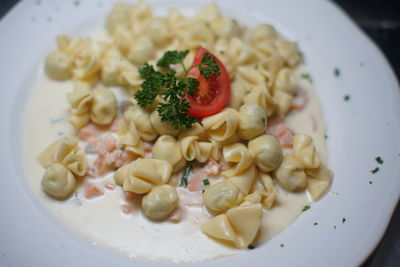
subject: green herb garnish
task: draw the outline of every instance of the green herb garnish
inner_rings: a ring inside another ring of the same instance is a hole
[[[282,243],[281,242],[280,247],[284,247],[284,244]]]
[[[304,74],[301,74],[301,78],[307,79],[310,83],[313,83],[312,79],[310,74],[306,73],[302,73]]]
[[[184,171],[181,180],[181,184],[179,185],[186,188],[188,185],[188,179],[190,178],[192,169],[195,161],[189,161]]]
[[[313,223],[314,226],[319,224],[316,222]]]
[[[376,162],[379,164],[383,164],[384,161],[383,161],[381,157],[379,157],[379,156],[375,158]]]
[[[374,168],[376,169],[371,170],[371,173],[374,174],[378,172],[379,171],[379,167]]]
[[[337,77],[341,76],[340,75],[340,70],[337,68],[335,68],[334,71],[334,75]]]
[[[346,102],[350,100],[350,95],[345,95],[343,98],[345,102],[346,100]]]
[[[342,223],[346,222],[346,218],[342,218]]]
[[[304,208],[302,210],[303,212],[309,210],[311,207],[308,205],[304,206]]]
[[[209,185],[210,183],[208,179],[205,179],[201,182],[203,182],[203,185]]]
[[[188,114],[190,105],[184,97],[186,94],[193,95],[198,91],[199,82],[198,79],[187,77],[190,70],[194,67],[198,67],[201,75],[208,80],[211,75],[218,76],[220,75],[218,63],[215,58],[210,53],[205,53],[200,64],[191,66],[188,70],[183,62],[189,51],[166,51],[157,63],[157,67],[163,68],[161,70],[155,69],[152,65],[146,64],[139,69],[139,73],[143,81],[141,85],[142,89],[137,91],[134,96],[137,102],[141,107],[145,107],[153,103],[153,102],[158,95],[162,96],[163,102],[158,105],[157,110],[160,116],[161,121],[169,123],[177,129],[189,129],[197,121],[196,118]],[[185,78],[179,80],[176,76],[176,71],[169,67],[175,64],[181,65],[185,73]]]
[[[369,184],[372,184],[374,182],[370,181],[369,180]]]
[[[336,230],[336,225],[335,226],[334,224],[333,229]]]
[[[255,247],[251,245],[250,246],[249,244],[248,249],[254,249]]]

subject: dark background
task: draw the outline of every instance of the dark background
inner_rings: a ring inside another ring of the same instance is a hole
[[[384,53],[391,64],[398,78],[400,75],[400,0],[335,0],[357,23],[378,45]],[[396,267],[400,266],[400,204],[398,204],[392,218],[389,226],[383,238],[376,249],[366,261],[362,267]],[[0,0],[0,18],[18,1],[16,0]]]

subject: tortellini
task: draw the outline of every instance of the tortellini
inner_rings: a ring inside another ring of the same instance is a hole
[[[53,51],[53,52],[49,54],[46,58],[45,65],[45,69],[50,78],[57,80],[65,80],[71,78],[72,74],[73,63],[71,58],[69,57],[64,53],[60,51]]]
[[[279,185],[285,189],[292,192],[297,192],[306,189],[308,180],[307,181],[307,176],[304,170],[304,167],[301,161],[292,156],[284,156],[283,160],[279,167],[274,171],[274,175]]]
[[[265,194],[263,194],[263,198],[262,203],[265,208],[269,210],[271,209],[275,202],[277,193],[275,188],[273,180],[270,175],[264,173],[260,173],[260,179],[265,189]]]
[[[104,57],[101,74],[101,79],[104,84],[109,86],[116,85],[127,86],[131,87],[133,91],[134,91],[140,87],[142,81],[138,72],[138,68],[127,60],[117,48],[113,47],[108,50]]]
[[[249,151],[246,146],[240,143],[236,143],[224,147],[223,150],[223,157],[225,161],[234,163],[234,165],[230,168],[221,173],[223,174],[222,175],[226,177],[230,177],[238,175],[246,170],[252,165],[253,161],[253,157],[251,153]]]
[[[172,171],[172,166],[167,162],[162,160],[152,159],[137,159],[129,165],[129,167],[123,169],[114,176],[116,183],[123,183],[123,190],[131,192],[138,194],[144,194],[150,192],[153,187],[159,185],[165,184],[169,181]]]
[[[254,160],[258,168],[262,171],[267,172],[275,170],[281,163],[283,156],[282,149],[280,144],[276,137],[269,135],[263,135],[249,141],[248,146],[249,150],[252,154],[254,156]]]
[[[188,161],[196,160],[202,163],[206,161],[210,158],[217,160],[220,158],[219,144],[213,140],[210,142],[205,142],[199,141],[199,137],[195,136],[189,136],[182,138],[179,142],[180,147],[183,157]]]
[[[142,156],[144,156],[145,153],[143,143],[141,139],[141,136],[138,131],[136,127],[136,125],[133,119],[129,116],[125,116],[125,114],[124,113],[124,117],[118,121],[118,134],[120,143],[124,146],[126,151]]]
[[[65,167],[59,163],[55,163],[48,167],[42,179],[41,184],[42,188],[46,193],[55,198],[63,199],[67,197],[73,193],[75,189],[76,181],[75,183],[75,178],[71,172]]]
[[[300,60],[301,62],[301,57],[297,47],[297,44],[293,42],[281,39],[275,39],[275,44],[277,48],[280,55],[284,57],[285,61],[286,64],[290,67],[294,67],[299,64]]]
[[[59,163],[61,164],[74,174],[78,176],[83,176],[86,172],[87,165],[87,161],[86,156],[83,150],[78,146],[78,142],[75,138],[64,136],[54,142],[50,145],[38,156],[38,160],[44,168],[48,168],[55,163]]]
[[[261,24],[254,27],[255,28],[250,29],[249,36],[250,43],[254,45],[255,44],[268,40],[272,40],[277,38],[278,36],[273,26],[265,24]]]
[[[170,30],[168,26],[167,20],[163,18],[153,18],[149,20],[147,27],[148,27],[146,33],[152,41],[156,44],[160,46],[167,44],[171,36],[170,34]]]
[[[333,172],[328,169],[322,164],[318,167],[319,168],[306,170],[306,174],[307,174],[309,178],[308,181],[307,189],[311,196],[314,201],[317,201],[328,190],[331,184],[332,180],[332,173]]]
[[[173,172],[181,170],[185,165],[185,160],[182,155],[180,147],[178,143],[174,137],[167,135],[163,135],[158,138],[153,147],[152,153],[154,159],[158,159],[163,160],[169,163],[173,168]]]
[[[311,137],[307,135],[298,134],[293,136],[293,156],[297,158],[297,159],[301,161],[305,168],[310,169],[314,169],[319,167],[320,166],[320,162],[314,146],[312,142],[312,138]]]
[[[283,91],[275,91],[273,96],[276,103],[276,110],[279,116],[285,116],[289,111],[292,105],[293,100],[293,96]]]
[[[137,65],[141,65],[145,63],[152,58],[155,52],[155,49],[152,40],[147,36],[140,36],[136,41],[130,49],[127,57],[132,63]]]
[[[138,132],[143,140],[146,141],[152,141],[157,137],[157,133],[152,124],[150,120],[150,113],[146,110],[137,105],[133,105],[125,111],[124,115],[124,119],[126,120],[134,123]]]
[[[102,125],[106,125],[112,122],[116,114],[117,101],[115,95],[112,91],[108,89],[103,87],[104,88],[98,88],[93,91],[93,101],[90,114],[90,118],[94,123]]]
[[[178,205],[179,199],[176,188],[175,187],[167,184],[153,187],[151,191],[143,197],[142,202],[142,209],[144,214],[149,218],[155,220],[161,220],[167,218]]]
[[[226,140],[233,136],[236,132],[239,123],[237,113],[234,109],[226,108],[222,111],[214,115],[207,117],[202,120],[202,124],[204,128],[212,140],[221,142]]]
[[[110,124],[116,115],[117,106],[117,102],[115,94],[110,90],[106,88],[102,87],[93,90],[83,87],[77,87],[74,91],[66,95],[71,106],[71,114],[69,119],[70,121],[76,129],[79,129],[91,121],[97,124],[101,125],[105,125]]]
[[[249,204],[245,202],[239,206],[230,209],[225,213],[212,218],[207,222],[201,225],[201,229],[205,234],[218,240],[224,240],[230,242],[237,247],[243,249],[248,247],[254,239],[261,225],[262,211],[262,205],[259,203]]]
[[[97,75],[100,71],[102,66],[102,61],[105,54],[111,46],[111,44],[103,42],[98,42],[92,41],[88,39],[84,39],[76,37],[72,38],[67,36],[57,36],[58,49],[72,62],[71,68],[74,77],[78,79],[87,79]],[[62,58],[52,58],[54,59],[60,60]],[[50,63],[51,58],[49,58],[49,64]]]
[[[227,181],[221,181],[211,186],[205,191],[203,195],[203,199],[204,203],[208,209],[217,214],[222,213],[238,204],[243,196],[235,185]]]
[[[249,168],[239,174],[236,175],[228,178],[227,181],[228,181],[234,184],[239,190],[239,191],[245,195],[247,195],[251,189],[257,175],[257,171],[254,165],[251,165]]]
[[[247,105],[256,104],[257,104],[263,108],[267,116],[269,116],[273,114],[276,108],[276,102],[271,95],[268,90],[265,86],[255,86],[243,99],[243,104]]]
[[[246,140],[250,140],[254,138],[263,134],[265,130],[267,122],[267,118],[265,113],[263,109],[260,105],[254,104],[249,105],[241,105],[238,115],[239,122],[238,133],[239,137]]]
[[[276,78],[274,82],[274,86],[273,87],[275,91],[282,91],[291,95],[295,95],[296,91],[296,89],[294,77],[292,71],[288,68],[284,68],[280,69],[277,74]]]
[[[176,136],[179,134],[180,130],[175,128],[174,126],[166,122],[161,121],[161,118],[157,110],[154,110],[151,114],[150,119],[153,126],[157,133],[161,135],[167,135]]]

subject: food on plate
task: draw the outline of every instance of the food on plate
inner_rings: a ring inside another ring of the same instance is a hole
[[[44,200],[52,207],[56,205],[60,215],[93,238],[135,256],[172,260],[178,252],[173,250],[189,244],[195,249],[183,253],[176,261],[198,261],[235,253],[250,246],[258,246],[287,227],[300,213],[303,206],[322,197],[329,189],[333,174],[326,166],[326,150],[323,138],[325,129],[317,99],[310,85],[299,79],[298,70],[303,67],[297,44],[281,37],[272,25],[264,24],[247,28],[231,18],[223,16],[215,4],[207,4],[193,17],[186,17],[176,10],[170,10],[165,17],[153,16],[150,6],[141,1],[134,5],[116,3],[107,18],[106,31],[88,38],[61,35],[57,37],[57,48],[48,54],[44,64],[45,74],[41,81],[53,85],[40,90],[38,94],[53,94],[59,103],[52,108],[46,118],[58,111],[64,121],[48,132],[57,131],[52,140],[39,137],[41,152],[37,159],[44,169],[39,169]],[[152,242],[158,230],[169,238],[178,237],[169,250],[161,249],[163,242]],[[38,97],[31,110],[38,111],[44,100]],[[106,217],[115,219],[113,231],[109,230]],[[91,216],[97,219],[82,226],[83,218],[89,221]],[[35,185],[40,177],[34,177]],[[147,243],[142,247],[139,241]]]

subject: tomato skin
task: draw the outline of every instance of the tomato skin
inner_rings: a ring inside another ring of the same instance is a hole
[[[200,73],[199,67],[193,67],[189,72],[188,77],[197,78],[199,81],[199,91],[193,96],[187,95],[186,98],[190,104],[191,107],[188,113],[193,116],[200,118],[212,115],[220,112],[229,101],[231,93],[230,80],[229,75],[221,61],[213,55],[220,69],[219,68],[220,76],[210,76],[208,81]],[[212,54],[202,47],[199,47],[194,58],[193,65],[197,65],[201,63],[204,54],[207,53]],[[211,93],[213,99],[209,99]]]

